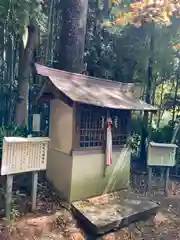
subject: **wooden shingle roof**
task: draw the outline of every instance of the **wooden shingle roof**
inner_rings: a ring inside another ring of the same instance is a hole
[[[157,108],[144,102],[137,98],[133,97],[135,89],[134,83],[124,83],[108,80],[96,78],[80,74],[66,72],[64,71],[51,68],[38,64],[36,64],[37,73],[43,76],[48,77],[51,82],[60,92],[64,94],[73,101],[75,102],[103,107],[111,108],[116,109],[142,110],[155,111],[158,109]]]

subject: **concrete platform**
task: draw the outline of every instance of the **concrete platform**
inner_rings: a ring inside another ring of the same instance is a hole
[[[151,201],[143,200],[135,200],[126,198],[122,200],[118,199],[111,201],[103,203],[103,201],[97,202],[99,201],[86,200],[88,201],[79,201],[72,203],[72,210],[81,227],[83,228],[88,235],[96,237],[98,236],[102,236],[107,233],[113,231],[126,227],[135,222],[140,221],[147,220],[157,213],[159,205]]]

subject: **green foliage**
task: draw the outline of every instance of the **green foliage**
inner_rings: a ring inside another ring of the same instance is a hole
[[[10,217],[11,224],[14,224],[16,221],[17,223],[17,221],[20,216],[20,214],[19,210],[18,210],[14,208],[11,210]]]
[[[93,75],[103,76],[101,72],[103,68],[109,70],[111,78],[120,81],[131,82],[131,81],[143,83],[145,86],[147,78],[147,70],[150,53],[149,48],[151,29],[148,24],[141,28],[135,28],[134,26],[128,25],[124,27],[115,25],[111,27],[104,27],[101,39],[98,43],[97,41],[96,35],[92,34],[91,37],[91,44],[85,54],[89,69],[93,68],[94,71],[98,71]],[[179,34],[180,20],[176,24],[168,27],[156,25],[154,30],[155,44],[153,56],[154,59],[153,64],[153,76],[154,82],[157,81],[160,83],[164,77],[168,80],[174,75],[174,59],[176,55],[176,51],[171,46],[174,41],[179,41]]]
[[[2,126],[0,129],[0,139],[5,136],[19,136],[23,137],[26,136],[26,128],[22,127],[23,126],[10,125],[8,126]]]
[[[149,140],[159,143],[171,143],[172,138],[173,134],[173,130],[172,123],[170,120],[169,123],[166,125],[157,129],[158,128],[152,128],[151,137],[151,139]],[[141,137],[142,125],[142,119],[138,118],[133,118],[132,125],[132,135],[131,144],[132,154],[134,155],[138,155],[140,150]],[[178,136],[177,137],[178,139]]]
[[[141,137],[141,135],[136,133],[133,133],[131,139],[131,146],[132,154],[133,156],[137,156],[140,149]]]
[[[171,143],[173,131],[172,125],[167,125],[163,127],[158,129],[152,129],[152,131],[151,140],[155,142],[164,143]]]
[[[38,0],[10,0],[12,1],[6,0],[1,0],[0,5],[0,23],[8,25],[12,32],[17,33],[17,32],[22,34],[24,30],[24,26],[28,26],[30,22],[32,22],[38,25],[42,30],[46,30],[47,19],[46,15],[43,13],[42,8],[42,1]]]

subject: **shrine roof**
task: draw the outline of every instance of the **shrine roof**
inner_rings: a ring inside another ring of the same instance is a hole
[[[132,83],[125,83],[103,79],[92,77],[85,75],[74,73],[67,72],[47,67],[39,64],[35,64],[37,73],[43,76],[48,77],[51,82],[56,88],[58,90],[73,101],[75,102],[103,107],[111,108],[115,109],[138,110],[156,111],[157,108],[139,99],[137,96],[135,85]]]

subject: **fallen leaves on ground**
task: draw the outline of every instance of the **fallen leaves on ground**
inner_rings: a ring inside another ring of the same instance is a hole
[[[1,221],[0,230],[0,240],[60,240],[64,239],[75,240],[82,240],[87,239],[84,233],[77,225],[76,221],[71,214],[66,203],[60,202],[55,192],[51,191],[47,183],[40,186],[37,204],[38,204],[37,208],[38,210],[36,214],[27,214],[21,218],[8,229],[5,225],[3,220]],[[180,240],[180,182],[176,181],[170,182],[168,198],[163,196],[162,187],[162,182],[158,179],[154,178],[151,192],[147,195],[145,191],[147,187],[146,184],[147,181],[145,176],[140,176],[134,175],[132,178],[132,188],[128,193],[135,198],[141,198],[153,200],[160,203],[161,207],[159,212],[154,219],[154,224],[153,228],[151,227],[139,224],[132,224],[127,228],[106,235],[103,239],[106,240],[135,240],[150,239],[161,240],[167,239]],[[103,203],[103,196],[94,198],[94,201],[99,201]],[[107,193],[104,197],[104,202],[108,201]],[[21,209],[20,205],[19,209]]]

